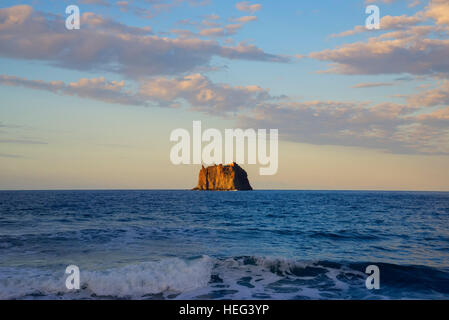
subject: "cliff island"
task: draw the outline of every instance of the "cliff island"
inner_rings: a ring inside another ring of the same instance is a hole
[[[224,191],[247,190],[253,190],[249,182],[246,171],[235,162],[229,165],[222,165],[222,164],[206,167],[203,166],[199,173],[198,184],[193,190],[212,191]]]

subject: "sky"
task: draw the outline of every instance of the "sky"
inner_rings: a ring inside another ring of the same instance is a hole
[[[350,0],[296,1],[141,0],[125,1],[88,0],[48,0],[14,1],[2,0],[0,8],[0,189],[187,189],[196,186],[199,165],[173,165],[170,161],[170,133],[179,127],[192,131],[192,121],[201,120],[203,128],[262,128],[279,130],[279,169],[275,176],[259,176],[259,165],[243,164],[255,189],[394,190],[449,190],[449,2],[445,0]],[[380,30],[368,30],[365,26],[367,5],[377,5],[380,9]],[[70,5],[78,5],[81,16],[79,30],[66,30],[66,7]]]

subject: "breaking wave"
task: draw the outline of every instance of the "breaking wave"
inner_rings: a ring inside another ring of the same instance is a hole
[[[406,266],[382,263],[374,263],[379,266],[381,277],[381,290],[368,290],[365,286],[366,275],[365,268],[371,263],[346,263],[326,261],[298,261],[265,257],[245,256],[218,259],[206,256],[187,259],[169,258],[102,270],[81,270],[80,290],[70,291],[65,287],[65,273],[42,269],[0,268],[0,299],[192,299],[415,299],[449,299],[449,272],[422,266]]]

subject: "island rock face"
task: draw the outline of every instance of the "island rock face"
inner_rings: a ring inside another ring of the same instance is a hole
[[[224,165],[220,164],[218,165],[210,166],[206,168],[203,165],[199,174],[198,185],[192,190],[199,190],[222,191],[245,190],[253,190],[249,182],[246,171],[235,162],[229,165]]]

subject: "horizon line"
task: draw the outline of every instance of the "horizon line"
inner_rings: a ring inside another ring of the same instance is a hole
[[[68,188],[52,189],[48,188],[46,189],[0,189],[0,192],[17,191],[195,191],[190,188],[169,189],[159,188],[93,188],[74,188],[70,189]],[[251,191],[313,191],[324,191],[339,192],[337,191],[345,192],[343,191],[350,192],[432,192],[449,193],[449,189],[447,190],[430,189],[425,190],[405,189],[254,189]],[[211,191],[216,193],[218,191]],[[229,192],[227,191],[221,191],[224,192]]]

